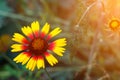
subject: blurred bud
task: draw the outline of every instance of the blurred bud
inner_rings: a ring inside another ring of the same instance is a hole
[[[5,34],[1,36],[0,39],[0,52],[6,52],[8,49],[12,41],[11,42],[11,38],[10,35],[6,34]]]

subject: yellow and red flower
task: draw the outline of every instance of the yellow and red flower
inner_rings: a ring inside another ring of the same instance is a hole
[[[49,33],[50,27],[51,26],[47,23],[45,24],[41,30],[40,32],[40,28],[39,23],[40,22],[36,21],[31,24],[31,27],[27,26],[26,28],[25,26],[21,29],[23,33],[24,33],[26,37],[27,35],[27,38],[22,35],[18,33],[14,33],[12,40],[19,43],[15,44],[14,44],[10,47],[12,48],[11,52],[21,52],[18,56],[14,58],[14,61],[16,61],[16,63],[22,63],[22,65],[26,64],[26,68],[32,71],[37,67],[38,69],[43,68],[45,68],[44,58],[46,58],[46,59],[51,66],[52,66],[57,63],[58,63],[58,60],[50,53],[55,53],[59,56],[63,56],[63,54],[65,50],[65,48],[63,48],[66,44],[66,38],[62,38],[52,41],[51,39],[55,36],[59,34],[62,30],[58,27],[53,30]]]

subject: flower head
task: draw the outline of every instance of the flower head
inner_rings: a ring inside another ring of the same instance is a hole
[[[110,20],[109,24],[109,28],[114,31],[118,30],[120,28],[120,24],[119,20],[115,19],[111,19],[113,20]]]
[[[107,26],[105,30],[108,31],[109,31],[109,37],[113,37],[114,36],[119,35],[120,31],[120,20],[116,18],[111,18],[108,22]]]
[[[63,56],[63,52],[65,51],[65,48],[63,48],[66,44],[66,38],[62,38],[52,41],[51,39],[55,36],[59,34],[62,30],[58,27],[53,30],[49,33],[50,27],[51,26],[47,23],[45,24],[41,30],[40,32],[40,28],[39,23],[40,22],[36,21],[31,24],[31,27],[27,26],[27,27],[25,26],[21,29],[23,33],[24,33],[26,37],[27,35],[27,38],[22,35],[18,33],[14,33],[12,40],[18,42],[17,44],[14,44],[11,46],[12,50],[10,51],[15,52],[21,52],[18,56],[14,58],[14,61],[16,61],[16,63],[22,63],[22,65],[26,64],[26,68],[32,71],[37,67],[38,69],[43,68],[45,68],[44,58],[46,58],[46,59],[51,66],[52,66],[57,63],[58,63],[58,60],[51,54],[52,52],[58,55],[59,56]]]

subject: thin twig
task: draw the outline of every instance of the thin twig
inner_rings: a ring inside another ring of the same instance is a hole
[[[95,63],[88,65],[82,65],[84,66],[78,65],[74,65],[73,67],[73,65],[69,67],[68,66],[66,67],[53,67],[55,68],[47,67],[50,68],[46,71],[50,72],[52,72],[56,71],[54,72],[59,71],[75,71],[82,70],[86,68],[91,65],[93,66],[97,64]]]
[[[96,3],[95,1],[94,3],[93,3],[89,6],[87,8],[83,14],[78,21],[77,25],[79,25],[88,12]]]
[[[106,75],[103,76],[96,80],[103,80],[109,77],[107,73]]]
[[[96,57],[97,56],[97,52],[95,52],[97,45],[98,40],[97,40],[100,29],[99,30],[101,22],[103,18],[103,16],[102,12],[98,15],[100,16],[100,20],[97,22],[97,26],[94,38],[93,39],[93,43],[91,47],[91,50],[89,54],[90,54],[88,63],[90,66],[89,65],[86,73],[86,75],[85,80],[89,80],[90,79],[89,75],[91,71],[92,67],[90,64],[92,64],[92,63]],[[96,1],[98,5],[97,6],[101,8],[102,7],[103,9],[103,5],[102,2],[98,0],[99,1]],[[102,11],[102,10],[101,9],[101,11]]]
[[[108,78],[109,80],[110,77],[106,70],[104,69],[105,68],[100,65],[100,64],[96,64],[97,68],[98,66],[100,70],[104,72],[105,75],[101,77],[98,79],[96,80],[104,80],[102,79]]]

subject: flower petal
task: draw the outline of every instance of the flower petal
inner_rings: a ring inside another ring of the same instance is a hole
[[[36,38],[37,37],[39,36],[39,26],[40,28],[39,23],[40,22],[36,21],[32,23],[31,26],[33,32]]]
[[[31,39],[35,38],[34,37],[32,31],[32,30],[29,26],[25,27],[25,25],[22,29],[21,27],[22,32]]]
[[[45,54],[45,57],[49,64],[52,66],[57,63],[58,63],[58,61],[54,56],[47,52],[43,53]]]
[[[55,48],[53,47],[61,47],[66,45],[66,38],[60,38],[62,39],[58,39],[54,41],[49,44],[49,49],[52,50]]]
[[[15,56],[14,61],[16,61],[16,63],[22,63],[23,66],[26,62],[27,64],[27,62],[31,56],[31,54],[27,52],[24,52],[20,53],[16,58]]]
[[[14,49],[11,50],[11,52],[16,52],[24,50],[28,49],[26,48],[28,47],[20,44],[14,44],[10,47]]]
[[[62,31],[58,26],[57,28],[56,28],[52,31],[49,33],[47,38],[48,40],[57,35]]]
[[[16,61],[16,63],[19,63],[21,58],[21,56],[22,58],[24,54],[22,53],[21,52],[18,56],[13,59],[13,61]]]
[[[47,22],[43,27],[41,31],[41,37],[43,37],[48,34],[50,27],[50,26]]]
[[[24,52],[25,56],[22,62],[22,65],[26,64],[32,55],[30,53],[26,52]]]
[[[60,38],[62,39],[58,39],[53,42],[57,45],[55,46],[65,46],[66,44],[66,38]]]
[[[14,33],[12,40],[20,43],[26,44],[30,43],[29,42],[25,37],[18,33]]]
[[[26,66],[26,68],[27,68],[32,71],[35,69],[37,60],[36,56],[35,56],[31,58],[28,62]]]
[[[41,56],[39,56],[37,61],[37,65],[38,69],[43,68],[45,68],[44,61],[43,57]]]
[[[54,47],[52,51],[58,55],[61,56],[63,56],[62,52],[63,54],[65,50],[65,48],[59,47],[58,47]]]

